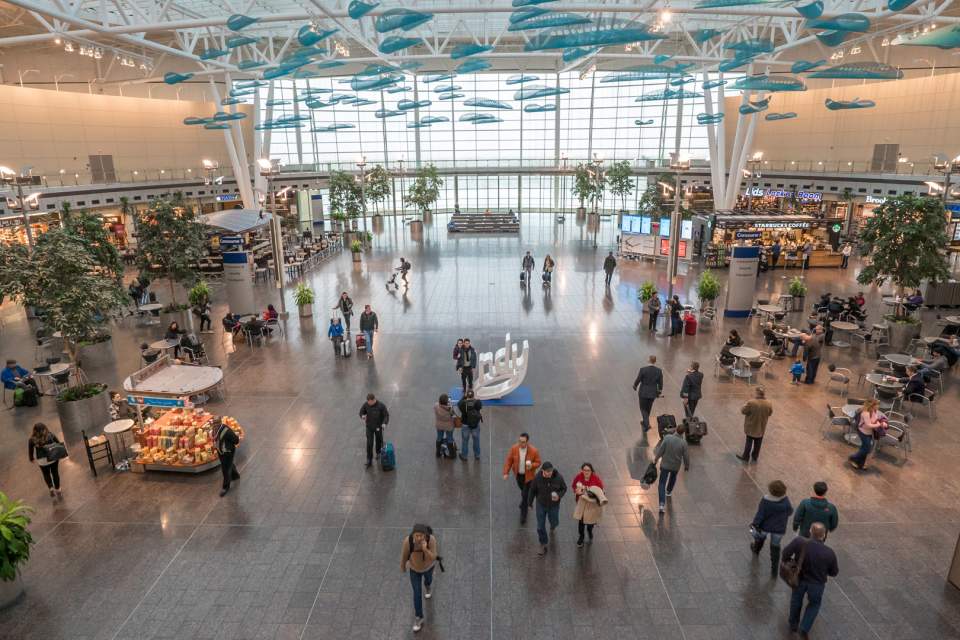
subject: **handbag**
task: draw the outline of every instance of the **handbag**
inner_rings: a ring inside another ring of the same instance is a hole
[[[805,542],[797,559],[785,559],[781,561],[779,569],[779,574],[786,584],[793,589],[797,588],[799,585],[801,569],[805,558],[808,542]]]
[[[59,442],[51,442],[44,446],[45,456],[47,460],[53,462],[68,457],[68,453],[64,445]]]
[[[649,488],[657,479],[658,475],[658,470],[655,462],[650,462],[641,480],[641,486],[645,489]]]

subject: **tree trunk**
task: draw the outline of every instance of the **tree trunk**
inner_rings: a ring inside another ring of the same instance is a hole
[[[173,278],[168,276],[168,280],[170,289],[171,297],[171,305],[176,307],[177,303],[175,295],[175,290]]]

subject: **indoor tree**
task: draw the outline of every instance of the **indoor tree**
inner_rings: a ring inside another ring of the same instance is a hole
[[[123,268],[118,250],[109,240],[107,230],[100,216],[86,211],[82,211],[70,216],[64,223],[65,230],[82,241],[96,264],[104,273],[113,277],[118,284],[122,281]]]
[[[592,197],[593,189],[593,185],[589,168],[586,164],[581,163],[576,166],[574,173],[574,177],[571,189],[572,195],[578,199],[579,203],[578,213],[585,212],[585,202]]]
[[[381,165],[376,165],[366,176],[365,193],[365,197],[374,205],[375,215],[379,215],[379,204],[386,200],[392,191],[392,179],[390,173]]]
[[[163,200],[155,202],[151,208],[143,213],[139,226],[140,231],[137,258],[141,273],[152,273],[168,279],[172,304],[176,308],[175,282],[179,282],[185,286],[192,286],[198,278],[197,272],[199,259],[203,257],[205,242],[205,228],[197,219],[192,208],[188,206],[177,207],[170,201]]]
[[[606,173],[606,181],[610,191],[614,196],[621,198],[622,210],[626,211],[626,198],[632,193],[634,184],[633,174],[631,165],[629,161],[625,160],[613,163]]]
[[[918,288],[922,281],[938,282],[949,278],[950,274],[948,263],[943,251],[949,241],[945,230],[946,220],[944,207],[940,199],[906,194],[886,199],[885,203],[874,209],[874,216],[868,219],[861,230],[859,238],[862,253],[870,257],[870,264],[864,267],[856,278],[859,283],[881,286],[888,280],[895,286],[897,295],[902,296],[909,289]],[[895,316],[900,317],[904,315],[904,310],[898,304]]]
[[[436,168],[433,164],[429,164],[418,170],[416,177],[408,189],[405,199],[406,203],[414,205],[423,214],[429,211],[431,207],[439,197],[439,191],[444,181],[439,176]]]
[[[342,171],[333,171],[329,179],[329,199],[331,212],[343,214],[346,218],[357,218],[363,210],[362,192],[359,182],[352,174]]]

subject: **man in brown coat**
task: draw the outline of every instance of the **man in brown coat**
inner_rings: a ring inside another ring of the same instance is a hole
[[[765,399],[765,393],[763,387],[757,387],[755,399],[747,401],[740,411],[744,416],[744,431],[746,438],[743,453],[735,457],[746,463],[751,457],[755,463],[758,458],[768,420],[773,411],[772,404]]]
[[[521,513],[521,524],[525,523],[528,510],[530,484],[533,480],[541,464],[541,459],[538,451],[529,441],[529,435],[525,432],[520,434],[517,443],[512,446],[507,455],[503,468],[503,479],[507,480],[510,474],[514,475],[521,494],[521,502],[519,506]]]

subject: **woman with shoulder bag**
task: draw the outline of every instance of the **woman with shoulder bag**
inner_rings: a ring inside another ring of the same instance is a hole
[[[64,445],[47,427],[44,423],[36,423],[28,443],[28,455],[31,462],[35,460],[40,468],[51,497],[62,497],[58,465],[60,460],[68,455]]]
[[[460,419],[456,414],[453,407],[449,403],[449,398],[447,394],[441,394],[437,402],[434,406],[436,437],[436,457],[441,458],[444,445],[448,448],[455,447],[453,433],[454,428],[459,426]]]
[[[861,444],[857,452],[848,457],[849,462],[856,470],[866,470],[866,460],[869,454],[873,450],[875,438],[884,433],[887,425],[887,417],[879,409],[879,402],[875,399],[869,399],[863,405],[861,409],[857,414],[854,421]]]

